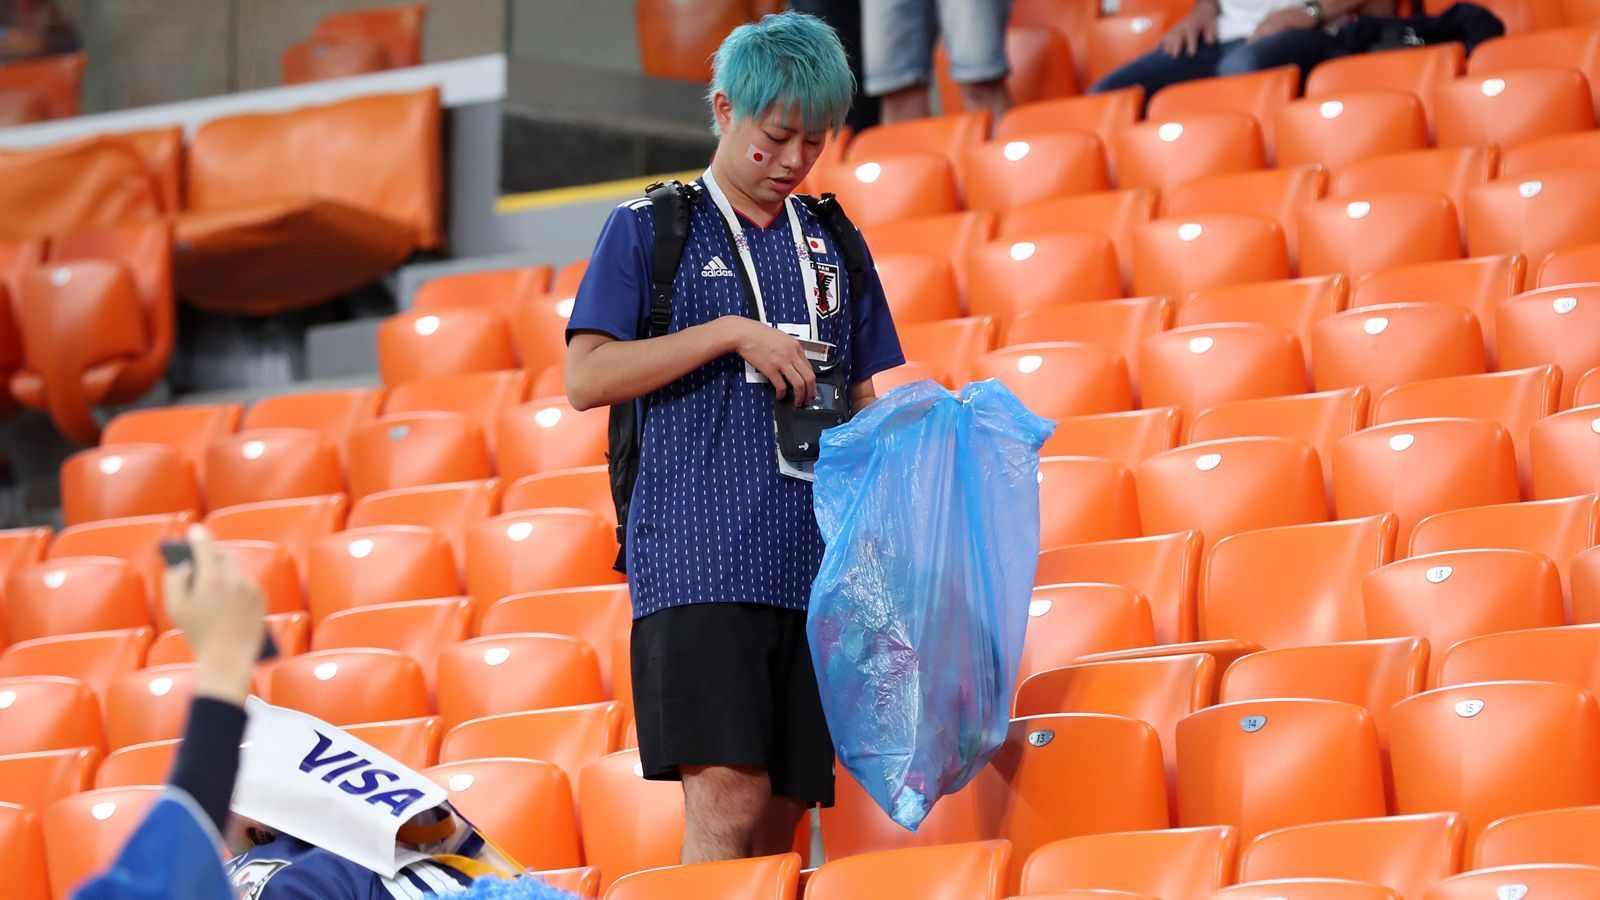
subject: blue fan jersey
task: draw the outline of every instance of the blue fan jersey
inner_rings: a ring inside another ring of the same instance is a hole
[[[406,866],[391,880],[334,854],[285,835],[281,835],[271,842],[254,848],[230,861],[227,866],[229,878],[242,900],[412,900],[467,892],[472,882],[467,875],[445,865],[428,860]]]

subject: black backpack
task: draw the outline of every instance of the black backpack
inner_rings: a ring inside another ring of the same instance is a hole
[[[651,202],[655,233],[652,256],[652,301],[640,337],[651,338],[667,334],[672,320],[674,281],[688,235],[691,208],[699,199],[699,189],[676,181],[652,184],[646,191]],[[641,400],[613,405],[610,409],[608,464],[613,499],[618,518],[617,539],[621,549],[613,568],[626,574],[626,533],[631,501],[638,473],[647,401]],[[797,194],[799,200],[818,218],[836,242],[849,282],[852,299],[861,298],[868,283],[865,243],[832,193],[818,198]]]

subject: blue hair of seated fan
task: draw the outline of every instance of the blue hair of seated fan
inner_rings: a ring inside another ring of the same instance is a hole
[[[776,107],[785,113],[798,108],[805,130],[836,132],[844,123],[856,85],[842,45],[832,27],[814,16],[792,12],[767,15],[757,22],[737,26],[724,40],[713,57],[713,71],[708,100],[720,91],[729,97],[735,119],[747,117],[761,119]],[[712,131],[720,137],[720,129],[713,118]]]
[[[476,879],[465,893],[451,895],[453,900],[577,900],[576,896],[552,886],[534,876],[509,880],[497,877],[484,877]]]

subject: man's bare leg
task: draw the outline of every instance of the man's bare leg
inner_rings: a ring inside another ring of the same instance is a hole
[[[772,796],[769,801],[752,852],[752,856],[768,856],[791,852],[794,848],[796,832],[802,819],[807,814],[809,806],[798,799],[782,796]]]
[[[745,766],[681,766],[685,802],[685,832],[681,856],[682,863],[687,864],[751,857],[761,834],[769,802],[772,798],[769,777],[764,769]]]
[[[881,96],[880,116],[882,124],[889,124],[931,116],[930,88],[925,84],[916,84]]]
[[[960,85],[960,90],[965,107],[969,110],[986,109],[991,112],[991,129],[997,129],[1001,118],[1011,107],[1012,101],[1005,79],[1001,78],[990,81]]]

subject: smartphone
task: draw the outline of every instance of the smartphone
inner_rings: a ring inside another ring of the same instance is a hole
[[[163,540],[160,545],[160,551],[168,567],[173,567],[186,563],[193,563],[192,549],[187,542],[178,540]],[[263,634],[263,642],[257,661],[263,662],[276,658],[280,654],[270,632]]]

